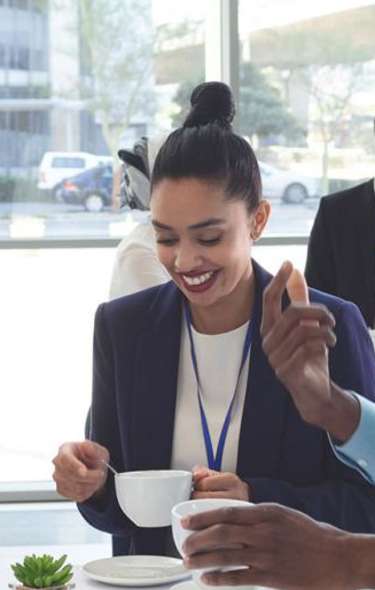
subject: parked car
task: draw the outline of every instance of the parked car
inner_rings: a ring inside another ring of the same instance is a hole
[[[112,162],[112,158],[107,156],[99,156],[85,152],[55,152],[51,151],[44,154],[39,167],[38,178],[38,188],[42,190],[50,190],[54,192],[61,181],[66,178],[94,167],[101,163],[108,164]]]
[[[56,198],[60,201],[71,204],[80,204],[87,210],[91,212],[99,212],[106,206],[111,205],[113,180],[112,165],[99,165],[74,176],[63,180],[58,186],[56,192]]]
[[[287,203],[298,204],[304,202],[307,198],[319,196],[320,188],[320,180],[317,178],[310,177],[294,173],[295,172],[281,170],[263,162],[259,162],[262,180],[263,189],[263,193],[266,198],[278,198]]]

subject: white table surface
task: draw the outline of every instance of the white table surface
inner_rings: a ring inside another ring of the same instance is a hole
[[[140,587],[120,586],[110,585],[95,581],[89,578],[82,570],[81,566],[74,567],[74,577],[72,581],[75,583],[75,590],[114,590],[123,588],[127,590],[149,590],[153,588],[157,590],[170,590],[174,584],[164,585],[160,585],[152,587],[144,587],[140,589]],[[14,582],[15,580],[11,579],[9,572],[10,571],[8,567],[1,567],[1,560],[0,563],[0,590],[7,590],[9,582]]]

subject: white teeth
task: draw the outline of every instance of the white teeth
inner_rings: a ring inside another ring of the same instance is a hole
[[[212,276],[214,274],[212,270],[199,276],[193,277],[189,277],[185,275],[182,275],[184,280],[187,284],[191,286],[203,284],[203,283],[208,281]]]

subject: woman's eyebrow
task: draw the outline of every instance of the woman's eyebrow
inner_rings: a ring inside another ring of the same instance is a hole
[[[188,229],[199,229],[209,227],[215,225],[221,225],[226,223],[226,220],[221,218],[211,218],[188,226]],[[162,223],[154,219],[153,218],[152,224],[155,228],[173,231],[173,227]]]

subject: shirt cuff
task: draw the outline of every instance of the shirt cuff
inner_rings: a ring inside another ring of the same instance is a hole
[[[337,458],[349,466],[355,469],[363,475],[370,483],[375,484],[375,460],[374,456],[375,440],[375,403],[361,396],[353,392],[360,405],[360,420],[357,428],[348,441],[341,445],[336,445],[328,433],[328,438],[332,449]]]

